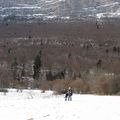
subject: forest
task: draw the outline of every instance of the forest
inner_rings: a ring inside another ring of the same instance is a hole
[[[106,94],[113,94],[120,95],[120,39],[120,33],[119,35],[120,27],[120,23],[117,21],[89,21],[82,21],[56,22],[47,22],[25,23],[1,23],[0,26],[0,87],[3,88],[9,87],[18,88],[37,88],[45,90],[48,89],[55,90],[59,93],[63,93],[65,89],[69,86],[73,88],[76,93]]]

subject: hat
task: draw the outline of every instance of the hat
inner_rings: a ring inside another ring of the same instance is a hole
[[[71,88],[72,87],[67,88],[70,90]]]

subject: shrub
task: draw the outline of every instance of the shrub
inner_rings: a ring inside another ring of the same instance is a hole
[[[70,86],[71,80],[57,80],[53,82],[53,90],[57,92],[58,94],[62,94],[65,93],[65,92],[68,88]],[[71,85],[71,87],[72,87],[72,86]]]
[[[119,95],[120,91],[120,76],[118,76],[116,77],[110,81],[110,94],[115,94]]]
[[[14,81],[13,83],[13,87],[15,88],[19,88],[17,89],[22,88],[28,88],[28,81]]]
[[[4,88],[0,88],[0,92],[7,93],[8,91],[8,90]]]
[[[73,92],[78,93],[88,93],[89,91],[89,87],[88,83],[81,79],[77,79],[79,80],[56,80],[53,85],[53,90],[57,92],[57,94],[64,94],[68,88],[69,87],[71,87],[73,90]]]
[[[102,95],[106,95],[110,94],[110,83],[112,79],[111,77],[110,79],[110,77],[103,74],[101,75],[97,75],[90,85],[90,89],[91,93],[99,94]]]
[[[89,86],[87,82],[81,79],[76,79],[78,80],[73,80],[70,85],[70,87],[71,85],[74,90],[74,92],[79,94],[80,93],[84,93],[85,94],[89,92]]]
[[[38,87],[44,91],[47,90],[49,90],[51,89],[51,82],[45,81],[43,83],[42,81],[39,85],[41,86]]]

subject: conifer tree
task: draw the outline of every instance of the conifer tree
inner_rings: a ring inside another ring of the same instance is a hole
[[[96,64],[97,68],[101,68],[102,64],[102,60],[100,59],[99,59]]]
[[[21,77],[24,77],[26,75],[25,70],[25,64],[23,64],[22,67]]]
[[[34,64],[33,68],[34,72],[33,78],[37,80],[38,79],[39,79],[40,70],[42,65],[41,57],[42,55],[41,49],[40,51],[36,57],[35,56]]]
[[[13,79],[16,80],[17,78],[18,65],[17,58],[15,57],[11,67],[12,67],[13,73]]]

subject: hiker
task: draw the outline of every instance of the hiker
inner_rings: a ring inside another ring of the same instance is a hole
[[[65,101],[68,101],[66,100],[71,101],[72,101],[72,97],[73,93],[72,89],[69,87],[65,95]]]
[[[68,95],[68,90],[65,94],[65,101],[67,101]]]

